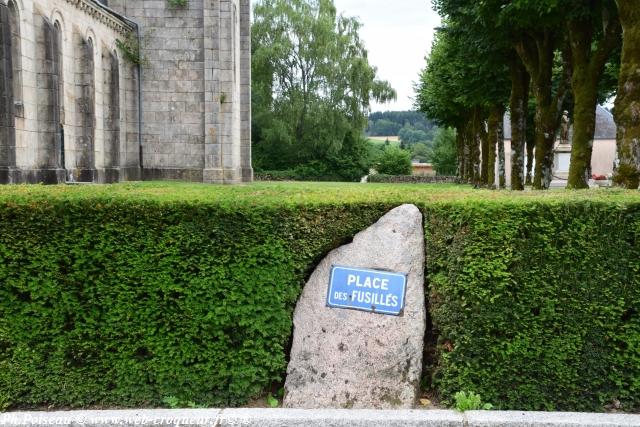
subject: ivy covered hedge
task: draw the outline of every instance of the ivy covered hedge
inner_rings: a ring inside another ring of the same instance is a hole
[[[168,396],[209,406],[241,404],[283,379],[294,304],[310,271],[329,250],[343,243],[401,202],[417,203],[425,215],[430,304],[438,339],[438,362],[432,382],[446,402],[458,390],[474,391],[501,409],[601,409],[616,398],[628,409],[640,409],[640,195],[628,192],[593,192],[512,195],[445,185],[257,184],[235,188],[176,184],[131,184],[94,187],[8,187],[0,189],[0,407],[155,406]]]

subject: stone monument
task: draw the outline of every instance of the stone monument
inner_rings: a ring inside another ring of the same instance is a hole
[[[571,124],[568,111],[565,110],[562,117],[558,144],[554,147],[553,180],[550,187],[565,187],[568,178],[571,155],[572,148],[570,138]]]
[[[569,112],[565,110],[561,119],[560,142],[560,144],[569,144],[569,137],[570,125]]]
[[[294,338],[285,386],[284,406],[291,408],[411,408],[417,400],[422,367],[422,358],[426,317],[424,289],[424,241],[422,215],[414,205],[403,205],[391,211],[372,226],[355,236],[353,242],[331,252],[317,267],[305,287],[296,308],[294,316]]]

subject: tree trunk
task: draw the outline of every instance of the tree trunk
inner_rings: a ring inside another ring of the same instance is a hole
[[[535,146],[535,172],[533,182],[533,188],[539,190],[548,189],[551,182],[553,170],[553,152],[557,128],[559,123],[558,110],[552,101],[550,105],[546,100],[551,98],[546,95],[536,96],[537,101],[535,127],[536,125]],[[548,95],[552,94],[550,85]]]
[[[473,115],[472,113],[465,127],[465,143],[464,147],[465,151],[465,172],[464,181],[468,183],[474,183],[474,164],[475,166],[474,157],[475,151],[473,147],[475,140],[473,129]]]
[[[498,177],[499,185],[499,189],[505,189],[506,185],[506,174],[505,157],[504,134],[504,108],[500,111],[502,112],[501,117],[498,123],[497,133],[498,145],[498,171],[499,179]]]
[[[487,172],[486,183],[489,188],[496,188],[496,182],[495,171],[496,167],[496,145],[498,142],[498,132],[499,122],[503,120],[503,110],[501,105],[496,105],[491,108],[488,120],[487,145]]]
[[[465,153],[465,128],[462,124],[456,127],[456,148],[457,152],[458,172],[458,177],[462,180],[464,180],[466,172],[465,169],[466,164]]]
[[[480,108],[476,107],[474,110],[470,137],[471,145],[472,166],[473,170],[472,181],[473,185],[477,188],[481,185],[481,150],[480,152],[481,144],[480,132],[481,118]]]
[[[489,169],[491,169],[489,155],[490,157],[490,142],[489,137],[484,120],[483,119],[480,123],[479,134],[481,143],[481,154],[482,158],[481,162],[481,175],[480,179],[482,185],[486,187],[490,186],[489,175]],[[494,155],[494,162],[495,160],[495,153]]]
[[[528,106],[528,100],[530,77],[522,62],[515,57],[510,64],[511,83],[512,83],[510,102],[511,126],[511,190],[524,191],[523,174],[523,169],[524,151],[526,136],[526,126]]]
[[[591,176],[591,164],[596,117],[597,97],[597,83],[595,86],[587,82],[582,82],[578,84],[574,81],[574,97],[575,101],[573,123],[572,151],[567,188],[576,189],[582,189],[589,188],[588,182]]]
[[[553,32],[546,30],[536,35],[536,38],[525,37],[516,45],[516,49],[531,76],[533,90],[536,101],[535,128],[535,172],[533,182],[533,189],[548,189],[552,178],[553,158],[553,152],[556,133],[561,117],[560,110],[566,94],[566,84],[563,80],[554,97],[552,83],[554,59],[557,37]]]
[[[615,105],[615,119],[618,127],[617,138],[618,164],[615,171],[614,182],[618,185],[628,188],[636,189],[640,184],[640,6],[637,0],[617,0],[623,31],[623,37],[622,58],[618,94]]]
[[[464,173],[462,177],[463,182],[467,183],[469,182],[470,172],[471,171],[470,160],[471,158],[469,150],[470,145],[469,142],[469,123],[467,122],[464,127],[463,140],[463,159],[464,163],[463,170],[464,168]]]
[[[617,19],[610,22],[609,14],[603,6],[601,13],[604,33],[600,41],[594,42],[594,26],[590,18],[573,20],[568,23],[573,70],[572,75],[572,87],[575,101],[571,161],[567,188],[576,189],[588,188],[588,184],[591,174],[591,162],[595,127],[598,86],[602,77],[607,59],[612,51],[619,44],[620,30],[620,24]],[[640,4],[636,0],[636,9]]]

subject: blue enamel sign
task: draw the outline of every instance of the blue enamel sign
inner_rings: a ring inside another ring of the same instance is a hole
[[[345,308],[397,316],[403,311],[407,279],[405,274],[375,270],[345,267],[332,266],[326,305],[333,308]]]

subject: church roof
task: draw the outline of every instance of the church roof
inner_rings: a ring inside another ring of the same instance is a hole
[[[616,125],[612,114],[602,106],[597,106],[596,111],[596,122],[594,138],[596,140],[616,140]],[[506,141],[512,138],[510,116],[507,111],[504,118],[504,133]],[[572,127],[569,132],[571,139],[572,133]]]

